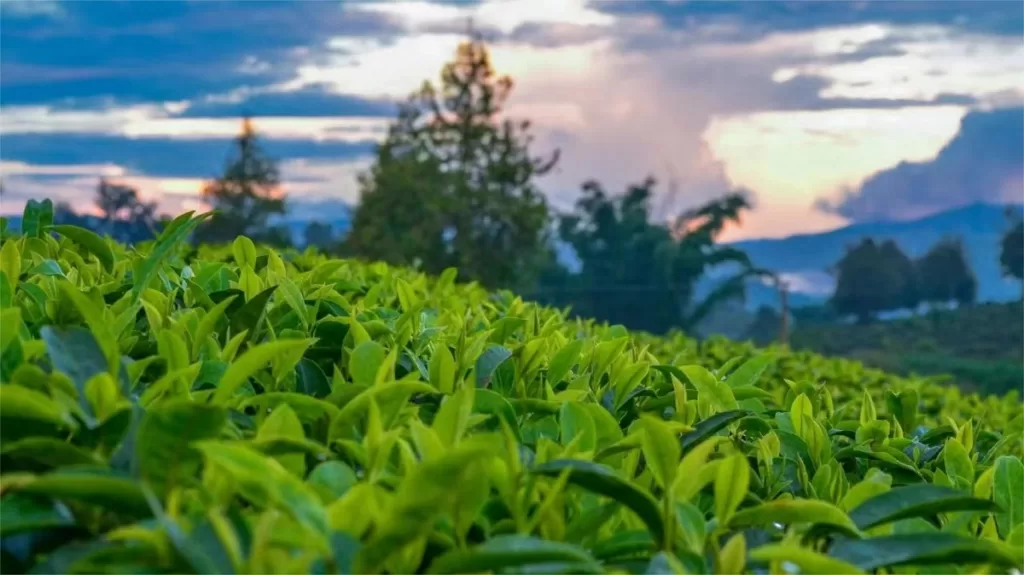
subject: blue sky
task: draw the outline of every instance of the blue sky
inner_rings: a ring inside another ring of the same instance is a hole
[[[287,189],[301,214],[330,214],[338,203],[358,201],[355,176],[367,166],[374,142],[383,135],[396,101],[436,75],[461,38],[469,17],[492,43],[495,66],[517,80],[508,114],[533,119],[538,153],[561,148],[559,168],[540,182],[555,207],[568,207],[585,179],[598,178],[614,189],[652,174],[662,182],[664,214],[739,187],[752,192],[757,208],[733,237],[772,236],[830,228],[849,221],[914,217],[975,201],[1022,201],[1024,6],[1019,2],[606,2],[523,0],[480,2],[265,2],[15,1],[0,2],[0,165],[6,190],[0,212],[18,212],[26,198],[47,196],[88,207],[97,178],[102,174],[134,185],[169,211],[198,207],[196,191],[221,168],[241,112],[253,113],[269,152],[280,161]]]

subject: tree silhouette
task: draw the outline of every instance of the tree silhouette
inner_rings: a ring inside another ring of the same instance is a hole
[[[965,255],[963,245],[959,238],[947,238],[935,244],[916,264],[922,300],[934,304],[944,304],[955,301],[963,306],[974,302],[977,290],[977,282]]]
[[[234,142],[222,176],[206,184],[201,193],[203,200],[218,212],[196,231],[196,238],[204,242],[217,243],[232,241],[236,236],[245,235],[255,238],[280,240],[280,233],[273,232],[274,238],[262,236],[272,233],[267,227],[269,216],[285,213],[285,195],[281,192],[279,172],[275,163],[261,148],[251,119],[246,117],[243,121],[241,132]]]
[[[101,231],[127,242],[151,238],[155,235],[157,203],[140,201],[138,190],[128,185],[111,182],[102,177],[97,185],[94,203],[101,213],[103,222]],[[70,206],[65,206],[65,210],[70,210]]]
[[[621,195],[611,196],[595,181],[586,182],[573,212],[559,218],[559,237],[573,247],[582,265],[579,275],[549,274],[555,280],[544,284],[538,295],[560,305],[571,305],[577,314],[652,332],[664,332],[673,328],[692,328],[722,301],[744,295],[744,279],[754,271],[746,255],[735,248],[715,244],[717,237],[728,222],[738,220],[740,211],[749,207],[741,195],[730,195],[681,215],[669,225],[651,222],[651,203],[655,181],[649,178],[639,184],[632,185]],[[693,302],[697,283],[713,267],[730,265],[739,271],[698,302]]]
[[[843,257],[834,268],[837,278],[835,291],[830,302],[833,308],[842,315],[855,315],[861,324],[870,321],[878,312],[899,309],[906,306],[909,277],[913,275],[912,267],[908,270],[905,264],[906,257],[891,240],[879,245],[872,238],[865,238],[857,245],[848,249]]]
[[[1024,220],[1018,219],[1017,223],[1006,233],[1001,242],[1000,261],[1001,266],[1004,275],[1016,278],[1019,280],[1024,280]]]
[[[307,247],[311,246],[323,250],[328,249],[334,241],[333,230],[330,224],[316,221],[310,221],[307,225],[304,231],[304,242]]]
[[[458,47],[454,60],[443,66],[439,86],[427,82],[403,104],[384,141],[377,147],[375,164],[360,178],[361,201],[354,214],[346,249],[357,256],[404,265],[417,265],[435,274],[450,266],[458,266],[460,275],[491,287],[513,287],[531,284],[546,253],[547,204],[533,181],[553,168],[558,153],[544,160],[530,155],[529,122],[501,119],[503,107],[512,89],[512,79],[494,73],[486,45],[475,35]]]

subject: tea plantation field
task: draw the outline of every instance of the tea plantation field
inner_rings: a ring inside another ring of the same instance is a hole
[[[566,317],[566,313],[458,282],[455,269],[435,278],[382,265],[329,259],[314,253],[274,252],[240,237],[231,247],[194,249],[184,241],[201,217],[181,215],[152,243],[127,248],[79,228],[49,225],[47,211],[35,206],[20,235],[5,235],[0,252],[0,536],[3,573],[1006,573],[1024,567],[1024,415],[1019,394],[982,397],[928,380],[892,376],[843,360],[716,340],[700,343],[679,334],[661,338]]]

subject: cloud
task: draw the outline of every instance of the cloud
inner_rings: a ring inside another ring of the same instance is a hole
[[[123,101],[156,101],[190,99],[231,90],[242,85],[264,85],[291,74],[295,58],[334,35],[387,37],[402,30],[383,15],[349,9],[340,3],[262,3],[221,1],[217,2],[75,2],[59,4],[66,16],[56,19],[3,19],[3,49],[0,54],[0,94],[5,104],[43,103],[68,98],[84,98],[115,95]]]
[[[61,5],[55,0],[6,0],[0,4],[0,14],[7,18],[19,19],[26,18],[30,19],[39,17],[48,18],[58,18],[64,15],[65,13]]]
[[[57,133],[53,134],[20,134],[4,136],[0,159],[32,165],[38,169],[47,166],[102,165],[111,164],[122,167],[132,174],[158,177],[211,178],[221,171],[232,145],[231,137],[184,140],[164,137],[129,137],[88,134]],[[271,157],[283,163],[293,159],[346,161],[364,157],[372,151],[372,144],[340,141],[315,141],[303,139],[263,139],[262,146]]]
[[[301,117],[305,116],[318,117],[336,116],[349,117],[393,117],[397,110],[396,102],[390,99],[372,99],[332,92],[328,86],[320,85],[310,85],[294,91],[244,91],[226,98],[210,98],[205,101],[191,102],[185,111],[176,117],[239,117],[246,112],[257,117],[273,116],[282,117]]]
[[[615,15],[654,15],[670,29],[714,28],[722,33],[722,37],[732,36],[743,41],[780,32],[789,32],[864,24],[884,24],[896,26],[936,25],[960,29],[966,32],[1019,36],[1024,20],[1024,4],[999,0],[945,0],[937,2],[916,2],[900,0],[872,0],[813,2],[800,1],[752,2],[639,2],[624,0],[594,3],[597,9]],[[730,30],[743,32],[729,35]]]
[[[157,202],[161,211],[174,214],[184,210],[202,208],[199,192],[208,179],[192,176],[149,175],[115,164],[36,165],[13,161],[0,161],[0,175],[4,183],[4,193],[0,214],[20,214],[27,199],[49,198],[55,202],[69,202],[77,211],[90,211],[98,179],[102,176],[136,188],[144,199]],[[339,219],[358,198],[357,176],[370,165],[367,157],[334,159],[294,159],[282,161],[279,165],[283,190],[288,194],[289,220]]]
[[[856,221],[918,218],[936,212],[977,202],[1003,203],[1024,201],[1024,107],[969,112],[962,120],[958,134],[930,161],[904,162],[868,177],[859,188],[848,193],[836,201],[825,199],[819,202],[819,207]]]
[[[54,109],[47,106],[10,106],[0,109],[0,135],[7,136],[18,134],[72,134],[117,135],[133,138],[144,137],[160,137],[184,139],[231,138],[239,132],[240,124],[238,117],[201,118],[173,117],[171,113],[182,110],[182,106],[173,104],[141,104],[134,106],[78,110]],[[372,142],[380,139],[386,133],[388,119],[380,117],[323,116],[319,117],[261,117],[256,123],[257,130],[264,137],[270,139],[303,139],[315,141],[336,141],[350,143]]]

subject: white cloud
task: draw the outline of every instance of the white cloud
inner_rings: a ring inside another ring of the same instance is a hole
[[[89,176],[118,177],[126,175],[127,171],[122,167],[110,163],[102,164],[49,165],[34,165],[18,161],[8,161],[0,160],[0,177],[31,175],[54,176]]]
[[[146,105],[124,106],[87,110],[63,110],[42,106],[8,106],[0,109],[0,135],[21,134],[48,134],[70,133],[116,135],[130,137],[164,137],[182,139],[231,138],[239,133],[240,124],[237,118],[171,118],[173,112],[182,110],[183,103],[169,103],[162,105]],[[319,141],[361,142],[376,141],[386,133],[387,120],[382,118],[354,117],[263,117],[256,120],[257,129],[265,139],[305,139]]]
[[[811,62],[779,71],[783,75],[807,74],[820,76],[830,80],[832,84],[820,94],[826,98],[887,98],[930,99],[949,93],[973,95],[984,100],[992,96],[1003,96],[1008,91],[1024,96],[1021,79],[1024,74],[1024,44],[1019,36],[1004,37],[956,34],[948,28],[933,26],[918,26],[905,28],[887,28],[879,39],[886,39],[904,53],[883,55],[864,61],[838,63],[830,62]]]
[[[350,9],[390,15],[411,31],[420,31],[437,25],[465,25],[470,17],[475,24],[499,30],[507,34],[525,24],[570,24],[582,26],[607,26],[616,21],[612,16],[590,8],[584,0],[561,0],[554,2],[547,0],[498,0],[477,4],[452,5],[421,1],[399,1],[355,4]]]
[[[55,0],[4,0],[0,5],[0,14],[7,17],[14,18],[23,18],[39,16],[45,16],[54,18],[63,16],[65,13],[60,3]]]

